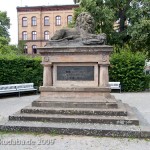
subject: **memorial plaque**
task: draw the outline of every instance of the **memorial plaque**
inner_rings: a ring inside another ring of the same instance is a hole
[[[66,81],[94,81],[94,66],[57,66],[57,80]]]

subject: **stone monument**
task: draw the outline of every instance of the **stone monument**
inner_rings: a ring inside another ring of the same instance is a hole
[[[58,100],[63,102],[68,101],[74,103],[88,103],[101,103],[100,107],[110,107],[112,106],[117,107],[116,101],[110,94],[110,89],[108,83],[109,79],[108,72],[109,60],[109,56],[112,51],[112,47],[110,46],[104,45],[106,41],[106,34],[98,34],[100,35],[93,34],[94,20],[92,16],[89,13],[85,12],[79,15],[76,22],[75,28],[58,30],[44,48],[40,48],[39,52],[42,56],[42,65],[44,66],[43,81],[43,85],[44,86],[40,87],[41,95],[39,102],[35,100],[34,105],[39,106],[48,106],[52,104],[50,103]]]
[[[131,135],[136,137],[139,132],[137,128],[124,130],[126,126],[135,125],[139,126],[139,121],[134,114],[131,108],[127,104],[123,104],[122,102],[115,99],[110,93],[108,68],[110,64],[109,59],[110,54],[113,50],[113,47],[106,45],[106,34],[101,34],[97,35],[93,33],[94,25],[94,21],[89,13],[83,13],[78,16],[75,28],[71,29],[62,29],[56,32],[49,42],[42,48],[37,48],[42,57],[42,64],[44,68],[43,75],[43,84],[40,88],[41,93],[39,99],[33,101],[32,105],[21,110],[20,112],[9,117],[9,121],[23,121],[29,123],[26,127],[22,126],[22,130],[33,131],[48,132],[55,131],[60,134],[73,134],[109,136],[119,136],[128,137]]]

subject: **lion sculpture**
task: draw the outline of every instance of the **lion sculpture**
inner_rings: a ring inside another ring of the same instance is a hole
[[[58,42],[60,43],[66,41],[73,42],[77,41],[83,44],[84,45],[100,45],[105,44],[106,40],[106,35],[103,33],[98,35],[94,34],[94,26],[95,24],[94,19],[89,13],[85,12],[83,12],[77,17],[76,21],[75,28],[67,28],[61,29],[56,31],[53,37],[51,37],[50,43],[54,43]]]

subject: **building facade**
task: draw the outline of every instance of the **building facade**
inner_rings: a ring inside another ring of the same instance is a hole
[[[68,24],[72,21],[73,13],[73,9],[79,7],[78,5],[58,5],[56,6],[41,6],[27,7],[29,6],[23,7],[17,7],[18,25],[18,43],[21,41],[23,41],[24,45],[24,53],[29,54],[36,54],[37,52],[36,48],[45,46],[46,42],[54,35],[55,31],[68,26]]]

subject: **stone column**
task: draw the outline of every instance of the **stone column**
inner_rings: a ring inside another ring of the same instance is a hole
[[[43,64],[44,68],[43,75],[43,86],[52,86],[52,64]]]
[[[99,64],[100,68],[99,69],[99,86],[102,87],[108,87],[109,78],[108,67],[110,65],[106,64]]]

